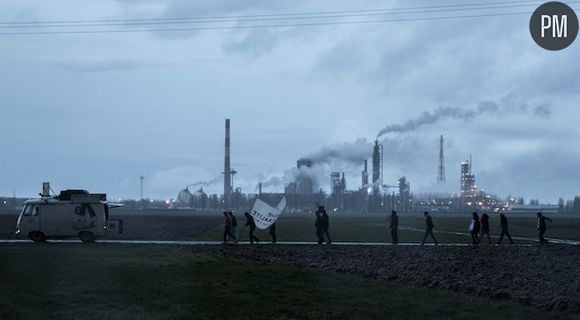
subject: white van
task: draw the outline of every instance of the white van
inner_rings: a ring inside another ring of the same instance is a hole
[[[48,238],[66,238],[77,237],[84,242],[92,242],[96,238],[104,236],[109,232],[122,233],[122,220],[109,220],[109,209],[119,205],[110,205],[106,200],[106,194],[91,194],[85,190],[64,190],[56,197],[47,197],[26,201],[17,221],[17,228],[16,235],[22,237],[28,237],[36,242],[44,241]]]

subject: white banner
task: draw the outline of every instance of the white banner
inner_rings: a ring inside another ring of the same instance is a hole
[[[287,198],[283,197],[277,206],[273,207],[269,205],[265,202],[259,199],[256,200],[250,213],[253,218],[258,229],[266,229],[272,225],[278,218],[286,207],[286,199]]]

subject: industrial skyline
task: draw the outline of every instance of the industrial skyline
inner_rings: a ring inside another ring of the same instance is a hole
[[[321,165],[309,158],[301,158],[297,160],[293,175],[284,185],[283,190],[264,192],[262,180],[258,183],[256,192],[243,192],[241,188],[234,185],[232,176],[237,172],[231,169],[231,151],[230,118],[225,120],[225,137],[223,182],[224,194],[207,194],[201,185],[198,190],[190,190],[189,186],[195,186],[201,184],[191,184],[179,191],[175,200],[171,200],[166,204],[171,208],[191,208],[199,210],[246,210],[253,201],[258,198],[265,202],[276,203],[285,197],[288,210],[292,212],[310,212],[315,205],[326,205],[332,212],[386,213],[393,209],[402,212],[424,211],[449,211],[453,212],[469,210],[508,211],[520,202],[511,196],[501,197],[488,193],[476,185],[475,175],[472,170],[472,157],[460,163],[461,178],[458,182],[458,192],[441,192],[437,189],[427,193],[413,194],[410,183],[405,176],[398,178],[398,185],[389,185],[384,179],[384,146],[377,139],[362,161],[363,167],[360,184],[348,187],[345,172],[335,171],[330,172],[329,190],[324,190],[320,183],[320,178],[315,171],[310,170]],[[440,134],[437,182],[445,183],[443,135]],[[372,181],[368,180],[368,157],[372,158]],[[557,206],[546,206],[541,210],[556,210]],[[344,155],[335,154],[331,157],[343,157]],[[533,202],[539,204],[538,200],[532,198]]]

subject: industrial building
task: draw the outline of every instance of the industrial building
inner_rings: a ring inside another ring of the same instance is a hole
[[[287,212],[313,212],[318,205],[324,205],[334,212],[385,213],[394,210],[401,212],[424,211],[463,211],[475,209],[484,210],[492,210],[500,205],[498,200],[476,186],[471,158],[460,163],[460,179],[459,192],[455,194],[436,194],[432,193],[415,195],[411,192],[410,182],[404,176],[399,178],[397,184],[389,185],[384,182],[384,147],[377,139],[369,152],[372,167],[369,178],[368,158],[360,160],[362,167],[360,185],[353,187],[349,191],[345,172],[330,172],[330,194],[325,193],[318,185],[317,177],[312,176],[312,168],[317,165],[311,158],[299,158],[296,163],[296,174],[293,180],[287,183],[282,192],[262,193],[262,184],[258,184],[258,192],[246,194],[239,188],[235,188],[233,178],[237,172],[231,168],[230,139],[230,120],[226,118],[225,125],[224,183],[224,193],[220,195],[206,195],[202,188],[192,193],[186,188],[180,192],[174,204],[176,208],[185,207],[203,210],[222,210],[247,211],[257,197],[273,205],[279,202],[282,197],[287,197]],[[439,140],[439,155],[437,171],[437,181],[442,183],[446,181],[444,161],[444,139],[442,134]]]

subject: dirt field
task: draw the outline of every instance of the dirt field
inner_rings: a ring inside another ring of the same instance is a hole
[[[394,259],[388,252],[367,250],[359,246],[356,251],[338,251],[325,247],[303,247],[306,258],[297,258],[297,248],[284,246],[266,247],[230,247],[225,252],[220,250],[223,246],[195,247],[188,246],[62,243],[28,243],[0,243],[0,320],[30,320],[61,319],[109,320],[226,319],[230,318],[263,320],[276,319],[355,319],[359,320],[390,319],[461,319],[480,320],[499,319],[522,320],[576,320],[579,315],[566,308],[563,312],[542,310],[529,306],[524,306],[502,294],[494,295],[492,300],[487,293],[477,295],[417,285],[403,277],[390,281],[379,273],[364,273],[365,263],[350,261],[355,258],[390,260]],[[437,248],[425,248],[423,252],[403,249],[396,258],[403,263],[414,263],[418,256],[427,262],[431,259],[428,252]],[[337,264],[336,254],[347,258],[341,263],[358,269],[336,269],[343,272],[330,271],[331,267],[319,264]],[[279,255],[296,261],[295,265],[291,265]],[[259,255],[268,255],[274,263],[269,263]],[[444,258],[448,252],[436,253]],[[372,262],[371,267],[378,266],[377,262]]]
[[[580,246],[486,247],[365,247],[313,246],[264,246],[246,247],[229,245],[224,247],[195,247],[194,250],[267,263],[285,264],[360,275],[371,278],[389,280],[426,287],[446,289],[470,295],[488,297],[499,300],[510,300],[547,311],[557,311],[580,314],[580,279],[577,274],[580,263]]]

